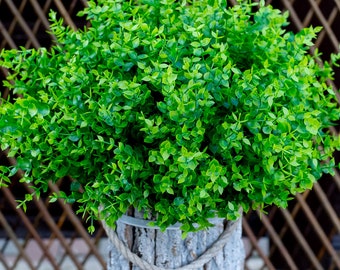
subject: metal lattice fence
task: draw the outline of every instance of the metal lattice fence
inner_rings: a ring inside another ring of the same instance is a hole
[[[312,190],[296,196],[287,209],[270,208],[267,215],[260,215],[256,212],[247,213],[243,222],[243,228],[247,254],[245,269],[340,269],[340,174],[336,171],[334,177],[325,177],[315,184]],[[95,235],[89,235],[86,230],[87,224],[80,217],[76,216],[70,206],[61,201],[51,206],[48,201],[48,193],[29,204],[26,212],[17,207],[16,199],[22,199],[25,192],[30,191],[29,187],[18,180],[21,176],[17,175],[10,187],[0,189],[0,269],[105,269],[105,251],[100,253],[104,233],[99,222]],[[88,23],[75,15],[86,5],[86,0],[0,0],[0,48],[39,47],[49,47],[54,38],[45,33],[49,28],[48,13],[50,9],[57,11],[64,19],[65,23],[75,29]],[[322,25],[323,29],[315,43],[325,60],[329,59],[330,53],[339,51],[340,28],[340,0],[274,0],[267,2],[280,9],[289,11],[291,20],[290,30],[297,31],[304,27]],[[61,190],[70,184],[70,179],[65,178],[56,185],[50,185],[50,193]],[[13,158],[8,158],[3,151],[0,155],[0,164],[8,165],[14,162]],[[340,86],[340,70],[336,68],[334,89]],[[1,95],[5,97],[9,94],[4,87],[0,86]],[[6,75],[6,70],[0,69],[0,80]],[[339,135],[339,126],[332,131]],[[229,2],[235,5],[235,0]],[[338,102],[340,96],[337,90]]]

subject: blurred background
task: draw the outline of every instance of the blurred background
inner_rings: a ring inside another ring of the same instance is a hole
[[[50,190],[38,200],[34,200],[29,204],[26,212],[17,207],[17,200],[23,199],[26,192],[31,190],[26,184],[20,183],[18,178],[14,177],[11,185],[7,188],[0,188],[0,269],[35,269],[39,270],[56,269],[106,269],[107,237],[98,221],[94,235],[87,234],[87,223],[75,214],[71,206],[61,201],[50,205],[48,197],[50,193],[69,188],[70,179],[65,178],[55,185],[50,185]],[[296,196],[287,209],[267,208],[268,215],[260,215],[254,211],[247,214],[243,220],[243,237],[246,249],[246,257],[245,269],[340,269],[340,176],[337,170],[334,177],[326,176],[313,186],[312,190]],[[47,34],[49,28],[48,13],[50,9],[54,9],[70,28],[77,29],[90,24],[83,19],[76,16],[77,12],[83,9],[87,4],[87,0],[0,0],[0,49],[20,48],[21,45],[27,48],[49,47],[55,38]],[[288,10],[290,14],[290,24],[287,29],[296,32],[305,26],[322,26],[323,28],[316,41],[316,46],[322,54],[323,60],[329,60],[331,52],[339,52],[340,28],[340,0],[274,0],[266,2],[281,10]],[[8,165],[15,161],[6,157],[5,152],[0,152],[0,165]],[[340,88],[340,69],[336,68],[335,73],[334,89]],[[0,83],[0,94],[5,98],[9,91]],[[6,76],[6,69],[0,69],[0,81]],[[340,122],[333,132],[339,133]],[[233,5],[236,1],[229,0],[227,5]],[[340,93],[336,90],[339,103]],[[339,152],[335,158],[339,161]]]

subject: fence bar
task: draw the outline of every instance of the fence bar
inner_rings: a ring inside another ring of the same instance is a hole
[[[49,250],[45,245],[32,224],[25,214],[22,209],[17,207],[18,206],[16,202],[14,197],[8,188],[3,188],[2,191],[10,204],[11,204],[12,208],[14,208],[22,221],[25,225],[29,232],[33,237],[41,249],[44,255],[49,261],[52,265],[55,270],[58,270],[59,268],[54,258],[51,254]]]
[[[320,202],[326,211],[334,226],[338,233],[340,234],[340,222],[339,217],[338,217],[336,212],[330,203],[325,193],[321,187],[320,186],[318,182],[316,182],[313,187],[314,190],[319,199]]]
[[[82,269],[82,267],[75,256],[66,240],[61,233],[50,214],[47,210],[45,206],[42,202],[41,200],[35,199],[35,202],[43,216],[47,224],[52,230],[59,240],[65,250],[69,255],[72,260],[77,267],[78,269]],[[33,193],[30,187],[26,184],[25,185],[25,186],[28,192]]]
[[[284,209],[280,209],[287,222],[293,233],[299,242],[299,243],[303,248],[304,251],[312,263],[315,269],[319,270],[323,270],[323,268],[310,247],[300,230],[294,221],[294,220],[288,211],[289,210]]]
[[[25,252],[25,251],[22,247],[22,246],[19,242],[14,231],[13,231],[11,227],[8,223],[6,219],[3,215],[1,211],[0,213],[0,222],[6,231],[9,237],[13,242],[17,249],[18,249],[20,256],[22,256],[28,264],[31,269],[34,270],[35,270],[35,268],[32,263],[31,261]]]
[[[34,4],[40,7],[36,8],[38,9],[38,17],[33,27],[33,28],[32,32],[36,35],[37,32],[41,23],[42,22],[46,30],[50,30],[50,24],[47,18],[46,12],[47,12],[51,4],[51,0],[49,0],[45,1],[44,7],[45,8],[41,9],[40,5],[36,2],[38,0],[29,0],[34,3],[36,3]],[[25,45],[26,48],[30,47],[31,43],[31,42],[29,39]],[[56,40],[56,38],[54,35],[50,34],[51,40]]]
[[[74,30],[78,29],[77,28],[63,4],[60,0],[54,0],[55,5],[56,5],[60,12],[60,13],[63,17],[66,23]]]
[[[265,215],[261,215],[261,220],[264,225],[266,228],[273,241],[280,251],[281,255],[282,254],[290,268],[290,269],[294,270],[298,270],[298,268],[294,262],[292,258],[284,245],[281,240],[279,235],[276,232],[274,228],[271,224],[269,220]],[[258,214],[259,215],[260,215],[259,211]]]
[[[32,43],[36,49],[37,48],[41,47],[40,44],[35,36],[25,21],[16,7],[11,0],[3,0],[5,1],[12,12],[14,16],[15,16],[22,28],[24,30],[28,37],[32,42]]]
[[[13,40],[11,36],[6,29],[1,21],[0,22],[0,31],[4,38],[4,40],[6,40],[10,47],[10,48],[15,49],[17,49],[18,48]]]
[[[255,248],[259,255],[263,260],[265,264],[268,268],[268,270],[275,270],[275,268],[271,262],[268,258],[263,252],[261,248],[258,244],[257,239],[250,227],[246,219],[243,219],[242,221],[242,225],[244,230],[252,244]]]
[[[12,21],[9,27],[8,33],[11,35],[12,35],[16,25],[18,21],[16,17],[14,16]],[[18,10],[21,14],[23,10],[26,4],[27,4],[27,0],[22,0],[24,1],[21,1],[21,2]],[[6,43],[6,40],[3,40],[1,44],[1,47],[4,47]],[[1,1],[3,0],[0,0],[0,3],[1,5]]]
[[[38,0],[30,0],[30,2],[32,5],[35,11],[38,16],[38,17],[37,21],[41,21],[46,29],[49,29],[50,27],[49,21],[48,21],[44,12],[41,7],[37,1]],[[51,37],[54,38],[54,36]]]
[[[99,252],[98,252],[96,247],[91,240],[88,234],[79,220],[74,214],[70,206],[70,205],[67,204],[60,200],[59,199],[59,203],[67,215],[67,216],[72,223],[79,234],[89,247],[94,256],[95,256],[103,267],[106,268],[106,263],[103,259]],[[56,185],[51,185],[53,184],[49,183],[49,188],[54,192],[59,193],[59,190]]]
[[[319,7],[316,3],[315,0],[308,0],[310,4],[314,10],[316,14],[316,15],[322,24],[330,39],[336,51],[339,52],[339,42],[333,31],[329,25],[327,21],[324,16]]]
[[[47,224],[52,230],[56,235],[63,247],[69,255],[72,260],[77,267],[78,269],[82,269],[82,267],[75,256],[71,249],[69,245],[61,233],[59,229],[56,225],[53,219],[48,211],[45,206],[40,199],[38,199],[35,197],[34,201]],[[29,193],[33,194],[33,192],[31,188],[30,188],[28,184],[24,183],[24,186]],[[7,157],[8,161],[13,165],[16,163],[15,159],[11,157]],[[21,177],[22,179],[23,172],[19,169],[17,173],[20,179]]]
[[[329,253],[332,257],[335,263],[340,270],[340,260],[339,256],[334,249],[331,244],[329,240],[319,224],[311,210],[307,204],[302,198],[300,194],[297,194],[296,197],[303,209],[308,218],[315,230],[320,239]]]

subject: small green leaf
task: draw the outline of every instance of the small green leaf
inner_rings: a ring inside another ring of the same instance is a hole
[[[316,135],[317,135],[318,132],[321,126],[321,124],[316,118],[308,117],[304,119],[304,122],[306,126],[307,132],[308,130],[311,134]]]
[[[246,144],[250,146],[251,146],[251,144],[249,140],[250,139],[244,138],[241,140]]]
[[[236,210],[235,209],[234,204],[230,202],[228,202],[228,208],[232,211]]]
[[[70,186],[71,191],[76,192],[77,190],[78,192],[81,187],[80,183],[76,181],[73,181],[71,184],[71,188]]]
[[[49,201],[51,203],[53,203],[57,201],[57,198],[55,197],[51,197]]]
[[[69,140],[70,140],[74,142],[76,142],[80,139],[78,135],[76,134],[71,134],[70,136],[69,134],[69,138],[68,136]]]
[[[199,196],[201,198],[208,198],[209,196],[209,194],[205,191],[207,190],[201,190]]]

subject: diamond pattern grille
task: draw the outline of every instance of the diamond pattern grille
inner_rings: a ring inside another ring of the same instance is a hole
[[[244,216],[243,228],[247,252],[246,269],[340,269],[340,175],[337,171],[334,177],[325,177],[316,184],[312,190],[296,196],[287,209],[270,208],[267,215],[251,212]],[[99,246],[104,235],[99,223],[95,235],[89,236],[86,231],[86,223],[74,214],[71,207],[61,202],[52,205],[48,204],[47,194],[38,200],[34,200],[28,207],[27,212],[17,207],[16,199],[21,199],[25,191],[29,191],[29,187],[21,183],[17,180],[8,188],[0,189],[0,269],[45,269],[46,264],[51,269],[105,269],[105,255],[99,253]],[[57,11],[64,19],[65,23],[75,29],[87,23],[75,14],[86,5],[86,0],[0,0],[0,48],[9,48],[50,46],[54,38],[45,33],[49,29],[48,13],[50,9]],[[339,52],[340,28],[340,0],[270,0],[266,2],[280,9],[289,11],[291,20],[290,30],[297,31],[304,27],[321,25],[323,29],[316,42],[316,47],[323,53],[322,58],[328,60],[331,52]],[[59,184],[50,186],[49,192],[54,192],[64,188],[70,180],[65,178]],[[0,155],[0,164],[9,164],[13,162],[3,151]],[[340,69],[335,69],[335,89],[340,88]],[[1,96],[6,97],[9,92],[0,85]],[[6,75],[6,70],[0,69],[0,80]],[[334,134],[339,134],[339,126],[333,129]],[[236,0],[229,0],[229,4],[235,4]],[[337,90],[338,100],[340,105],[340,95]]]

